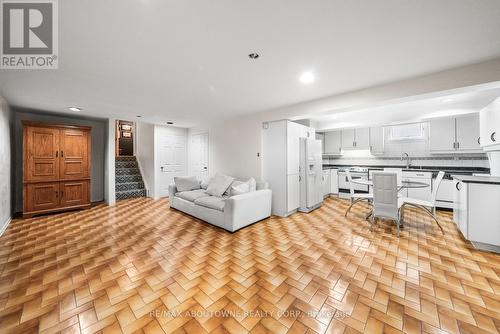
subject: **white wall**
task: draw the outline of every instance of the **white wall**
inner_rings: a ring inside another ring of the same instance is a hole
[[[149,197],[153,197],[155,192],[154,185],[155,187],[154,158],[154,125],[152,124],[141,122],[136,122],[136,139],[135,144],[136,150],[136,155],[147,191]]]
[[[0,95],[0,176],[0,235],[2,234],[7,225],[10,221],[12,212],[12,193],[11,156],[12,135],[11,130],[11,112],[7,103]]]
[[[106,121],[105,139],[103,143],[105,152],[104,171],[104,199],[107,204],[111,206],[116,205],[115,174],[115,154],[116,146],[115,148],[116,126],[116,119],[111,119],[111,118]]]
[[[314,113],[330,112],[347,108],[371,106],[382,103],[406,98],[417,95],[426,94],[496,81],[500,81],[500,59],[449,70],[402,81],[356,91],[273,110],[235,118],[203,127],[209,131],[209,153],[210,175],[219,172],[243,178],[252,176],[260,178],[262,170],[261,165],[261,159],[256,155],[262,148],[261,128],[262,122],[283,119],[299,119],[306,118]],[[192,132],[200,129],[193,127]]]

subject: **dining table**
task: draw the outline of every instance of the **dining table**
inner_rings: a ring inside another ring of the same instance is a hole
[[[398,192],[399,192],[404,189],[412,189],[425,188],[430,186],[430,184],[424,182],[403,180],[400,185],[399,183],[398,186]],[[369,186],[373,186],[373,180],[361,178],[352,178],[351,182],[356,184]],[[372,215],[372,211],[370,211],[366,218],[367,219]]]

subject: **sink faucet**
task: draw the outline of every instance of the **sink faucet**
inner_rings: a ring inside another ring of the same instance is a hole
[[[401,161],[404,161],[402,160],[406,159],[406,168],[409,169],[411,165],[411,161],[410,157],[408,153],[403,153],[401,157]]]

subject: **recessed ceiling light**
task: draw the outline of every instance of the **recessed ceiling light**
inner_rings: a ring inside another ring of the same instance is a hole
[[[71,110],[69,111],[78,112],[82,110],[81,108],[77,107],[70,107],[67,109]]]
[[[167,121],[166,124],[168,125],[172,125],[175,124],[171,121]]]
[[[310,71],[306,71],[308,72],[304,72],[300,77],[300,82],[304,84],[309,84],[313,82],[314,82],[315,78],[314,74]]]
[[[452,102],[455,100],[452,98],[446,98],[442,100],[443,103],[447,103]]]
[[[259,54],[254,52],[255,53],[251,53],[247,56],[251,59],[256,59],[260,57],[260,56]]]

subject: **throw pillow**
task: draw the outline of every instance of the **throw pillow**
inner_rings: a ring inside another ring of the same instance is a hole
[[[176,186],[178,192],[180,192],[194,190],[200,189],[200,181],[197,180],[196,177],[192,176],[187,176],[183,177],[174,177],[174,182]]]
[[[235,178],[228,176],[220,174],[216,174],[216,176],[211,179],[209,183],[207,188],[206,193],[213,196],[222,197],[225,192],[229,187]]]
[[[241,183],[243,184],[235,185],[231,186],[231,195],[233,196],[240,195],[246,193],[250,191],[250,187],[248,183]]]

